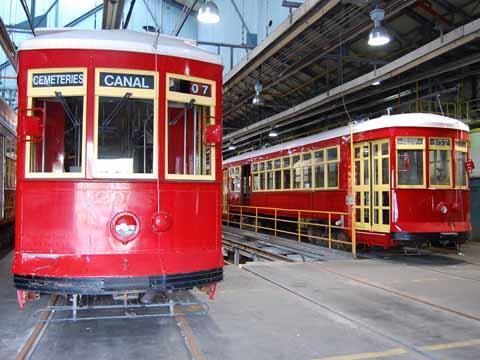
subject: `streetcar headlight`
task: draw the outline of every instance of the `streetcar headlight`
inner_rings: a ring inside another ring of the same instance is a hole
[[[442,214],[447,214],[448,212],[448,207],[444,204],[442,204],[439,209]]]
[[[132,240],[135,239],[139,232],[140,228],[140,223],[137,217],[133,214],[129,212],[123,212],[114,216],[114,217],[111,221],[110,228],[112,235],[119,241],[123,243],[127,243]]]

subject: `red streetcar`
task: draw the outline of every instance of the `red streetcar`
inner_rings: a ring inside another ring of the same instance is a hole
[[[21,307],[32,293],[90,294],[145,293],[198,287],[215,289],[215,284],[223,279],[221,243],[221,99],[222,69],[220,58],[185,40],[155,34],[120,30],[91,31],[57,30],[39,32],[37,37],[23,42],[19,49],[19,111],[16,232],[13,273]]]
[[[11,248],[13,241],[15,213],[15,179],[16,157],[15,147],[16,143],[16,126],[17,118],[16,114],[3,99],[0,98],[0,253]]]
[[[467,166],[468,160],[468,126],[457,120],[433,114],[413,114],[386,116],[354,124],[351,129],[347,126],[233,157],[223,162],[227,192],[226,196],[228,204],[284,209],[293,209],[338,212],[348,212],[348,195],[352,194],[350,177],[351,171],[350,130],[353,134],[354,172],[353,198],[350,202],[355,204],[355,224],[358,244],[388,248],[404,245],[412,245],[435,241],[462,243],[468,238],[471,230]],[[338,224],[349,225],[350,219],[333,219]]]

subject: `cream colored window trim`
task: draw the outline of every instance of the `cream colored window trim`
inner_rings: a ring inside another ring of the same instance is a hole
[[[456,152],[464,153],[467,154],[468,152],[468,142],[465,140],[455,139],[454,142],[454,164],[453,164],[455,172],[455,189],[465,190],[469,189],[469,177],[467,172],[466,177],[466,185],[457,185],[456,172],[457,163],[456,158]],[[460,165],[464,167],[464,164]]]
[[[451,189],[453,186],[453,178],[452,169],[453,165],[452,156],[452,139],[443,137],[428,137],[428,161],[429,171],[430,173],[431,151],[437,151],[435,150],[447,151],[448,156],[449,172],[449,184],[445,185],[441,185],[431,184],[431,177],[430,179],[431,174],[429,174],[429,188],[434,189]],[[438,140],[447,141],[449,145],[441,145],[431,144],[431,140]]]
[[[63,97],[72,96],[81,96],[83,100],[82,131],[82,163],[80,172],[65,173],[43,172],[30,172],[30,163],[31,141],[25,141],[25,178],[30,179],[83,179],[86,175],[86,124],[87,102],[86,90],[87,88],[87,68],[76,68],[57,68],[33,69],[28,71],[27,100],[27,108],[32,108],[33,98],[52,98],[56,97],[55,92],[61,92]],[[33,88],[32,83],[33,75],[45,73],[52,74],[67,73],[80,72],[83,74],[83,85],[79,86],[58,86]]]
[[[395,140],[396,149],[395,147],[396,168],[395,170],[396,176],[395,182],[396,188],[403,189],[424,189],[427,187],[426,170],[426,165],[427,167],[426,161],[427,157],[426,156],[426,145],[424,136],[398,136]],[[398,167],[399,161],[398,154],[398,150],[422,150],[423,154],[423,183],[415,185],[402,185],[398,184]],[[399,139],[422,139],[422,144],[399,144]]]
[[[165,171],[164,175],[166,180],[185,180],[189,181],[193,180],[206,181],[212,181],[216,179],[216,145],[210,145],[210,175],[196,175],[170,174],[168,171],[168,148],[169,144],[168,133],[168,105],[169,101],[177,102],[187,104],[193,99],[196,105],[208,106],[210,110],[210,117],[215,121],[211,124],[215,124],[216,90],[216,85],[215,81],[202,78],[171,73],[166,73],[165,90],[166,88],[165,115]],[[170,91],[169,82],[171,78],[186,80],[207,84],[211,86],[211,97],[193,95]]]
[[[146,180],[157,179],[158,173],[158,110],[159,106],[158,95],[158,73],[153,71],[148,71],[132,69],[104,68],[96,68],[95,73],[95,97],[94,120],[94,154],[93,175],[95,178],[110,179],[142,179]],[[142,99],[153,100],[154,117],[153,122],[153,160],[152,173],[134,173],[126,175],[104,174],[99,173],[97,169],[98,151],[98,145],[99,97],[115,97],[120,98],[124,97],[126,93],[131,93],[130,99]],[[105,87],[99,86],[100,82],[100,72],[108,72],[122,74],[127,74],[148,75],[154,77],[154,89],[120,88]]]
[[[290,191],[334,190],[339,190],[340,165],[340,146],[336,145],[321,149],[317,149],[310,151],[298,153],[286,156],[282,156],[262,161],[252,163],[251,173],[253,178],[258,174],[259,180],[260,189],[256,189],[252,186],[253,192],[267,192]],[[328,164],[337,163],[338,168],[337,175],[337,186],[333,187],[328,187]],[[315,167],[320,164],[324,167],[324,179],[325,187],[317,187],[315,179]],[[311,168],[311,187],[304,187],[304,169]],[[337,148],[337,155],[336,159],[326,160],[327,150]],[[275,171],[281,171],[281,180],[282,184],[280,189],[276,189]],[[293,184],[295,180],[295,170],[300,170],[300,187],[294,189]],[[290,171],[290,188],[285,189],[284,174],[285,171]],[[314,154],[319,151],[324,151],[324,157],[322,162],[315,162]],[[272,173],[273,179],[273,189],[268,189],[268,173]],[[299,157],[299,166],[293,167],[293,158]],[[280,159],[280,167],[276,168],[274,163]],[[264,174],[264,179],[263,184],[260,180],[260,174]],[[285,166],[285,159],[289,158],[289,166]],[[267,169],[270,162],[272,163],[271,169]],[[264,170],[259,169],[263,162]],[[306,155],[310,156],[310,159],[305,160]],[[307,165],[304,161],[308,161]]]

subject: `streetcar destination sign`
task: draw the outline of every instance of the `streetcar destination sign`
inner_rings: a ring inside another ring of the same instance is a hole
[[[49,87],[62,87],[83,86],[84,82],[84,76],[83,72],[63,72],[61,73],[37,73],[32,75],[32,87],[36,88]]]
[[[103,87],[126,88],[147,89],[154,89],[154,76],[150,75],[128,74],[122,73],[100,72],[100,86]]]

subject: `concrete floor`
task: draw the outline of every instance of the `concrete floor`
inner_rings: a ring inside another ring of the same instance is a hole
[[[424,257],[397,257],[390,259],[336,261],[310,264],[260,263],[245,265],[241,268],[230,266],[225,267],[225,280],[218,290],[216,300],[210,303],[210,314],[205,317],[189,317],[187,327],[193,334],[193,342],[199,348],[191,353],[184,339],[185,327],[180,331],[178,318],[94,321],[49,324],[31,359],[116,359],[328,359],[345,360],[378,358],[389,359],[480,359],[480,265],[466,263],[462,257],[428,256]],[[10,255],[0,261],[0,359],[13,359],[34,324],[31,311],[46,303],[45,297],[38,303],[30,303],[25,311],[18,310],[9,274]]]

